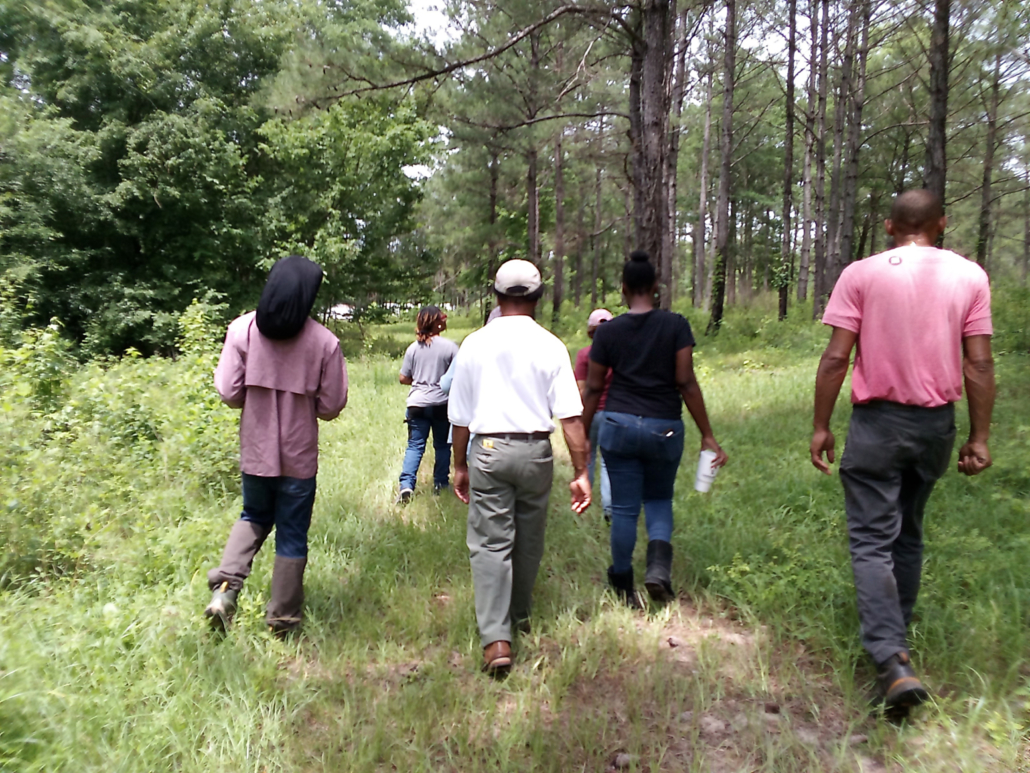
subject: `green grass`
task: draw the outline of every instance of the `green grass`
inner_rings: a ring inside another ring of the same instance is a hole
[[[701,340],[696,360],[717,435],[732,458],[708,497],[692,492],[692,454],[685,459],[677,489],[674,575],[682,603],[637,615],[614,604],[604,588],[608,534],[596,508],[577,518],[567,507],[569,468],[561,441],[544,558],[530,634],[517,642],[517,665],[508,681],[497,684],[481,676],[462,506],[452,495],[434,498],[426,462],[414,502],[404,510],[392,505],[405,437],[397,361],[377,358],[350,361],[351,401],[340,420],[323,426],[319,480],[307,581],[307,618],[302,637],[280,643],[265,635],[263,617],[272,559],[271,544],[257,559],[235,628],[223,641],[207,631],[200,613],[207,599],[204,571],[215,563],[240,503],[233,484],[226,489],[187,452],[189,411],[141,388],[140,409],[160,416],[151,455],[128,454],[105,435],[94,441],[95,475],[76,480],[83,503],[108,468],[124,479],[94,521],[115,524],[84,543],[88,558],[61,576],[43,567],[0,590],[0,771],[604,770],[619,751],[632,755],[629,769],[707,771],[1030,770],[1026,737],[1030,594],[1029,358],[1011,354],[1000,359],[993,468],[974,480],[949,471],[932,498],[927,513],[926,576],[912,635],[917,662],[939,699],[903,729],[869,718],[863,699],[871,673],[860,654],[839,480],[818,474],[807,460],[813,375],[824,331],[796,320],[791,337],[759,320],[757,314],[715,341]],[[53,467],[49,508],[72,479],[66,467]],[[408,340],[411,325],[375,329],[374,336]],[[842,400],[834,420],[840,446],[846,433],[848,404]],[[474,324],[452,316],[452,335],[461,338]],[[181,388],[174,371],[164,377],[170,391]],[[573,350],[586,341],[579,331],[567,339]]]

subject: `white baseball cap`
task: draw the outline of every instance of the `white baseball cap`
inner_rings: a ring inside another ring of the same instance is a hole
[[[496,273],[494,287],[497,292],[505,295],[517,297],[527,296],[539,290],[542,285],[542,281],[540,273],[536,266],[527,260],[514,259],[501,264]]]

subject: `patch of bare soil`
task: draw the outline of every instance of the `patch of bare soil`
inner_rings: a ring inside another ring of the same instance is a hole
[[[667,624],[640,619],[636,625],[638,635],[657,641],[650,658],[629,667],[622,663],[616,670],[574,683],[563,707],[564,721],[576,723],[578,713],[602,711],[611,736],[639,739],[610,750],[604,772],[708,770],[712,773],[739,773],[775,764],[775,769],[883,773],[894,770],[866,749],[867,736],[848,721],[843,698],[828,679],[814,672],[802,673],[797,665],[807,662],[804,652],[775,652],[764,629],[749,630],[735,622],[705,614],[683,603]],[[641,736],[654,739],[640,749]],[[800,674],[805,684],[796,684]],[[664,686],[679,684],[679,689]]]

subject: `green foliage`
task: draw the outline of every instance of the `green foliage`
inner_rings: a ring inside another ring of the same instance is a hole
[[[381,24],[402,22],[407,16],[396,3],[364,4],[344,10],[314,3],[226,1],[201,5],[170,0],[122,0],[102,4],[65,0],[51,3],[0,3],[0,276],[15,287],[23,322],[39,327],[55,316],[88,356],[127,351],[172,354],[178,332],[177,319],[192,298],[216,292],[236,311],[254,304],[269,264],[284,252],[308,254],[327,265],[324,306],[345,301],[362,309],[376,296],[389,301],[425,294],[420,284],[434,269],[432,256],[414,236],[412,211],[421,189],[402,169],[426,160],[433,128],[419,118],[412,104],[370,100],[342,104],[295,119],[276,118],[265,104],[282,68],[297,65],[291,51],[318,37],[388,38]]]
[[[275,119],[262,126],[263,150],[277,168],[265,226],[274,237],[277,253],[306,252],[324,267],[327,279],[322,291],[324,306],[347,302],[358,316],[364,315],[376,298],[397,301],[423,297],[425,290],[421,285],[436,267],[429,254],[416,243],[397,236],[412,231],[414,207],[421,195],[419,187],[403,171],[405,165],[427,162],[435,129],[419,118],[410,102],[395,105],[387,101],[364,100],[360,102],[340,102],[296,120]]]
[[[121,361],[80,366],[69,356],[69,346],[55,323],[43,330],[26,330],[18,347],[0,349],[0,433],[3,449],[0,458],[3,517],[0,521],[0,576],[4,583],[23,582],[34,574],[66,574],[94,564],[101,553],[137,530],[150,526],[155,496],[173,479],[184,509],[191,498],[209,496],[212,489],[224,491],[236,471],[235,413],[221,405],[209,382],[217,356],[217,338],[212,338],[211,307],[195,303],[182,318],[184,354],[176,364],[159,359],[143,360],[134,349]]]
[[[992,345],[996,352],[1030,353],[1030,289],[1026,286],[995,282],[993,290],[992,305],[992,315],[995,333],[992,340]]]

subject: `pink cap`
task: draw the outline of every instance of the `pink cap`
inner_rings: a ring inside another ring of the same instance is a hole
[[[588,316],[588,330],[598,327],[602,323],[610,320],[614,317],[610,312],[604,309],[596,309]]]

